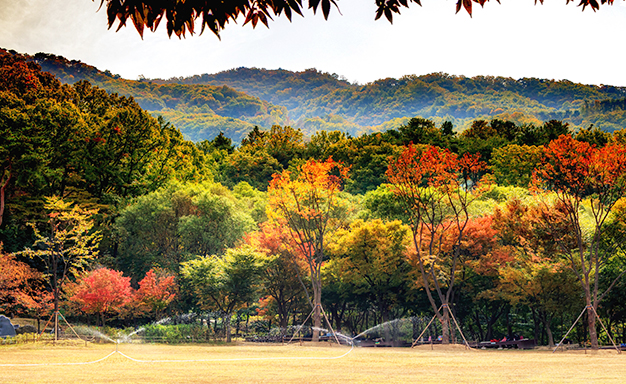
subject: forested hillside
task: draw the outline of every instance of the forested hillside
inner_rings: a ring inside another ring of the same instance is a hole
[[[174,123],[187,138],[196,141],[213,138],[222,131],[238,143],[255,125],[266,127],[287,123],[287,109],[225,86],[200,85],[196,86],[173,84],[162,84],[144,79],[136,81],[123,79],[107,71],[103,72],[79,61],[71,61],[59,56],[40,53],[30,58],[41,66],[43,70],[52,73],[62,82],[69,84],[84,80],[100,87],[110,93],[131,97],[143,108],[155,116],[161,116],[167,121]]]
[[[48,54],[37,54],[32,59],[64,82],[73,83],[79,80],[87,80],[111,92],[133,97],[142,108],[175,124],[187,138],[197,141],[214,138],[221,130],[238,144],[255,125],[266,129],[275,124],[299,127],[309,136],[319,130],[339,130],[354,136],[399,127],[413,117],[428,118],[439,124],[448,121],[452,122],[456,131],[466,130],[475,119],[497,119],[511,121],[517,124],[540,124],[555,119],[568,123],[572,129],[577,130],[593,126],[608,132],[626,127],[626,113],[623,108],[626,92],[624,87],[586,85],[569,82],[530,78],[517,79],[485,76],[470,78],[437,73],[422,76],[410,75],[399,79],[389,78],[362,85],[349,83],[338,75],[325,73],[312,69],[299,72],[250,68],[239,68],[214,74],[204,74],[186,78],[126,80],[83,63]]]
[[[580,109],[586,104],[601,100],[626,98],[626,88],[609,86],[590,86],[570,82],[527,78],[517,80],[509,78],[480,76],[472,78],[437,73],[421,76],[408,76],[398,79],[389,78],[362,85],[348,83],[336,76],[311,69],[301,72],[239,68],[211,75],[207,74],[184,78],[171,78],[166,83],[227,85],[260,98],[288,108],[292,119],[304,123],[313,118],[324,118],[329,115],[341,116],[348,121],[363,126],[377,126],[395,118],[410,117],[437,117],[452,121],[458,126],[467,126],[467,121],[480,118],[518,119],[517,123],[544,121],[555,119],[563,120],[574,126],[587,128],[591,123],[608,131],[624,126],[625,122],[622,115],[603,120],[598,115],[598,110]]]

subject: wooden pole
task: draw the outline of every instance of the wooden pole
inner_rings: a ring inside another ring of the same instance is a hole
[[[54,344],[55,342],[55,345],[58,340],[58,311],[55,311],[54,322]]]
[[[73,332],[79,340],[83,340],[82,339],[77,333],[74,329],[66,319],[60,312],[59,314],[68,326]]]
[[[288,344],[291,343],[291,342],[297,333],[300,332],[300,331],[306,322],[311,316],[315,310],[315,308],[313,308],[313,309],[306,318],[302,324],[301,324],[288,343]]]
[[[416,338],[411,347],[413,349],[419,340],[428,329],[434,320],[436,316],[436,314],[435,314],[427,325],[423,330],[421,334]],[[438,310],[439,311],[441,310],[443,306],[440,306]],[[431,338],[431,345],[432,343],[432,336]]]
[[[330,330],[332,333],[338,345],[339,344],[340,346],[340,343],[336,334],[333,329],[331,324],[323,308],[320,303],[320,309],[324,317],[325,318]]]
[[[567,337],[577,323],[585,312],[587,311],[588,307],[585,307],[576,320],[572,325],[566,334],[563,338],[557,345],[553,351],[553,354],[558,348]]]
[[[455,317],[446,303],[445,306],[453,319],[455,324],[463,339],[467,347],[467,348],[471,349],[471,348],[457,322]]]
[[[38,341],[41,336],[45,331],[46,328],[50,322],[51,322],[54,315],[54,314],[50,316],[50,317],[43,328],[43,329],[39,334],[37,340]]]

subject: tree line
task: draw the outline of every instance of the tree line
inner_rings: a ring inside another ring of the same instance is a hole
[[[354,334],[393,318],[436,315],[444,326],[444,340],[448,340],[451,312],[472,339],[484,340],[523,332],[550,345],[572,323],[583,308],[592,308],[576,331],[576,339],[596,346],[609,335],[597,330],[595,312],[607,324],[610,336],[624,342],[622,292],[624,217],[624,135],[621,130],[610,134],[593,127],[573,132],[567,123],[555,120],[537,125],[498,120],[475,120],[465,132],[456,132],[452,123],[413,118],[399,128],[354,137],[338,131],[320,131],[308,138],[301,130],[286,126],[251,130],[237,147],[225,134],[195,143],[185,140],[175,127],[146,113],[131,99],[110,94],[86,82],[64,85],[33,63],[4,52],[0,58],[0,164],[2,168],[0,240],[3,244],[0,306],[3,312],[42,317],[57,307],[78,319],[122,324],[189,312],[221,318],[228,339],[231,320],[242,314],[285,328],[303,321],[311,311],[318,327],[324,310],[334,327]]]

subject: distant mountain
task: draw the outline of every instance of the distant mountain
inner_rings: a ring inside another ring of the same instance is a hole
[[[302,128],[308,135],[317,130],[340,130],[353,135],[397,127],[412,117],[419,116],[432,119],[438,124],[450,120],[458,130],[464,130],[473,120],[498,118],[521,124],[535,124],[554,119],[567,122],[574,128],[588,128],[591,124],[609,132],[626,127],[626,87],[584,85],[572,82],[527,78],[516,80],[511,78],[482,76],[471,78],[438,73],[421,76],[411,75],[399,79],[387,78],[363,85],[350,83],[335,74],[324,73],[314,69],[298,72],[252,68],[239,68],[214,74],[206,74],[183,78],[127,80],[83,63],[58,56],[39,53],[32,58],[44,68],[68,84],[85,79],[111,92],[134,97],[143,108],[172,122],[189,138],[194,140],[211,139],[221,131],[238,143],[255,124],[268,129],[273,124],[290,125]]]
[[[39,53],[31,58],[38,63],[44,71],[50,72],[63,82],[72,84],[82,80],[86,80],[112,93],[133,97],[140,106],[154,115],[162,116],[180,129],[185,136],[196,141],[213,138],[222,132],[238,143],[256,125],[268,127],[274,124],[287,124],[287,109],[239,91],[227,86],[171,84],[165,84],[144,79],[135,81],[124,79],[107,71],[103,72],[94,67],[75,60],[68,60],[60,56]]]
[[[317,99],[336,91],[352,89],[354,86],[345,80],[340,79],[338,75],[320,72],[315,69],[310,69],[300,72],[294,72],[282,69],[274,70],[241,67],[239,68],[210,75],[206,74],[183,78],[172,78],[168,80],[154,80],[168,84],[180,84],[199,85],[204,84],[228,86],[277,105],[286,106],[290,112],[290,117],[295,120],[306,116],[308,101]],[[308,117],[314,117],[310,113]]]
[[[471,78],[438,73],[421,76],[406,76],[399,79],[389,78],[362,85],[348,83],[337,76],[310,69],[302,72],[292,72],[284,70],[268,70],[252,68],[240,68],[213,74],[207,74],[167,80],[163,83],[226,85],[246,93],[288,108],[291,118],[304,125],[308,119],[324,119],[328,116],[341,116],[349,124],[356,124],[364,127],[384,124],[393,119],[418,116],[451,120],[462,126],[477,118],[489,119],[494,117],[525,119],[530,122],[554,119],[564,120],[575,126],[588,126],[596,121],[587,121],[590,115],[581,114],[582,107],[598,100],[614,100],[626,97],[626,87],[584,85],[572,82],[527,78],[517,80],[510,78],[482,76]],[[626,120],[619,119],[618,126],[626,127]],[[606,130],[615,130],[616,126],[606,126]]]

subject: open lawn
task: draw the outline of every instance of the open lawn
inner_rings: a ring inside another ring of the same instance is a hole
[[[604,350],[593,353],[581,351],[552,352],[548,350],[521,351],[515,350],[467,350],[460,346],[438,347],[423,346],[414,349],[404,348],[354,348],[327,344],[303,345],[238,344],[230,346],[186,345],[120,344],[118,350],[129,357],[140,360],[179,360],[179,362],[136,362],[117,352],[101,362],[83,365],[6,366],[6,364],[71,363],[97,361],[117,350],[114,344],[74,344],[65,345],[29,344],[0,346],[0,383],[221,383],[310,383],[314,382],[333,383],[404,383],[409,382],[432,383],[605,383],[626,383],[626,353],[619,354],[614,350]],[[204,360],[182,362],[180,360]]]

